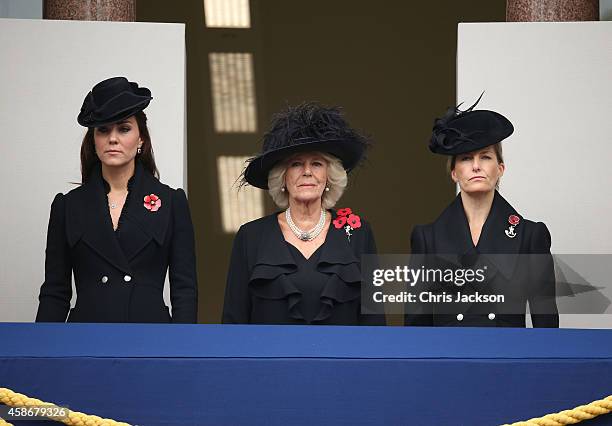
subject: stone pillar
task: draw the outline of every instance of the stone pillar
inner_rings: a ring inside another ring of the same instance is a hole
[[[108,21],[126,21],[130,22],[135,21],[135,0],[44,0],[43,15],[43,19],[64,20]]]
[[[557,22],[570,21],[599,21],[599,0],[507,0],[506,17],[506,22],[532,22],[553,21]]]

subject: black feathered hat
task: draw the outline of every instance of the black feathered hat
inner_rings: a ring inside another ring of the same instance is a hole
[[[349,171],[357,166],[365,156],[366,147],[370,144],[368,139],[350,127],[338,107],[325,107],[315,103],[304,103],[294,107],[290,107],[274,116],[269,131],[264,135],[262,152],[258,155],[247,160],[248,164],[243,172],[242,182],[263,189],[268,189],[268,175],[271,169],[279,162],[298,152],[313,151],[328,153],[340,159],[345,170]]]
[[[475,104],[464,111],[459,110],[460,104],[456,107],[449,108],[444,116],[435,120],[432,134],[429,144],[429,149],[435,153],[445,155],[456,155],[478,150],[500,142],[512,134],[514,130],[512,123],[505,117],[497,112],[486,110],[473,110],[482,97],[482,93]]]
[[[137,83],[128,81],[125,77],[114,77],[102,81],[94,86],[85,98],[79,114],[77,120],[80,125],[91,128],[97,127],[124,119],[146,108],[152,98],[150,90],[144,87],[139,87]]]

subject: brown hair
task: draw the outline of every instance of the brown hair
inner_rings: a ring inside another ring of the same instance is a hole
[[[142,140],[141,153],[137,155],[135,161],[139,161],[147,171],[159,179],[159,173],[155,161],[149,131],[146,123],[148,119],[142,110],[134,114],[137,123],[141,140]],[[82,184],[88,179],[93,169],[100,161],[95,151],[95,147],[94,136],[95,128],[89,128],[86,133],[83,139],[80,152]]]

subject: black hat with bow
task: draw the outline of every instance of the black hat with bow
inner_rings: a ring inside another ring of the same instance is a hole
[[[279,162],[298,152],[321,152],[330,154],[340,159],[345,170],[349,171],[357,166],[364,157],[369,140],[350,127],[339,108],[322,106],[316,103],[304,103],[294,107],[290,107],[274,116],[272,122],[270,130],[264,135],[262,152],[258,155],[249,159],[242,177],[243,182],[262,189],[268,189],[268,176],[271,169]]]
[[[478,150],[500,142],[511,135],[514,130],[512,123],[504,116],[494,111],[486,110],[473,110],[482,97],[482,93],[475,104],[463,112],[459,108],[461,104],[456,107],[449,108],[444,116],[435,120],[432,134],[429,144],[429,149],[436,154],[449,155],[456,155]]]
[[[152,99],[150,89],[143,87],[139,87],[137,83],[128,81],[125,77],[114,77],[102,81],[94,86],[92,90],[86,96],[77,119],[78,123],[82,126],[92,128],[119,121],[129,117],[140,111],[144,110]]]

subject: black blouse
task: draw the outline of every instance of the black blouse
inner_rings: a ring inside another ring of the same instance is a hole
[[[302,294],[301,308],[304,319],[308,322],[312,322],[321,311],[319,296],[323,290],[324,284],[327,278],[325,274],[317,270],[317,264],[323,244],[307,259],[303,255],[297,248],[288,242],[285,243],[290,250],[298,267],[296,272],[288,276],[289,279]]]
[[[376,254],[375,240],[369,224],[362,220],[361,227],[352,230],[350,240],[344,228],[337,229],[331,224],[324,243],[309,259],[305,259],[299,250],[285,241],[275,213],[242,226],[235,237],[228,274],[222,321],[226,323],[289,324],[384,325],[384,316],[361,313],[361,254]]]

